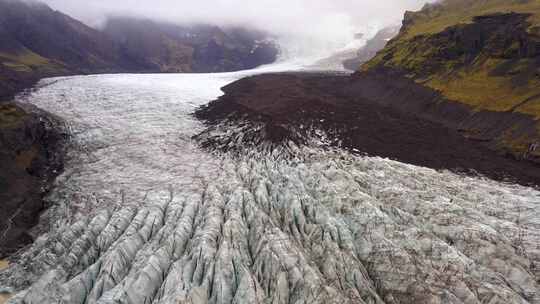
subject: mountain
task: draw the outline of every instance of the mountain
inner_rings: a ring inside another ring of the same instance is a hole
[[[0,91],[0,99],[9,97],[15,92],[32,84],[42,77],[77,74],[126,72],[219,72],[253,68],[259,65],[273,62],[278,56],[278,47],[268,39],[269,34],[244,28],[224,30],[216,26],[205,25],[195,26],[179,26],[146,20],[125,18],[114,18],[110,20],[103,31],[89,27],[78,21],[39,2],[15,0],[0,0]]]
[[[163,72],[220,72],[241,70],[254,68],[262,64],[272,63],[278,55],[278,49],[272,41],[268,39],[269,35],[263,32],[238,28],[223,29],[216,26],[206,25],[183,26],[167,23],[157,22],[150,20],[123,17],[109,19],[104,29],[105,33],[120,45],[122,57],[129,58],[141,66],[151,70]]]
[[[31,2],[25,2],[10,0],[2,0],[0,6],[2,12],[0,16],[2,44],[0,50],[4,66],[16,71],[40,70],[60,71],[74,67],[78,67],[82,70],[88,68],[109,67],[114,60],[110,51],[112,47],[112,41],[107,40],[105,36],[75,20],[59,12],[54,11],[44,4]]]
[[[393,84],[378,84],[379,91],[370,88],[373,93],[388,94],[391,90],[398,96],[404,93],[397,93],[406,88],[407,101],[400,97],[391,102],[396,106],[427,115],[436,120],[448,123],[459,130],[468,138],[486,142],[494,149],[518,158],[525,158],[538,161],[540,152],[537,148],[540,138],[540,0],[445,0],[434,4],[428,4],[420,12],[407,12],[400,33],[373,59],[361,67],[357,77],[366,79],[370,78],[393,79]],[[413,91],[421,95],[413,95]]]
[[[103,72],[123,69],[114,47],[114,43],[103,34],[62,13],[53,10],[42,3],[13,0],[0,0],[0,41],[3,41],[0,45],[0,97],[5,97],[14,91],[19,90],[41,77],[79,73]]]

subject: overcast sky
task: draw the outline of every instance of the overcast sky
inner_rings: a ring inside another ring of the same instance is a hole
[[[400,20],[405,10],[419,9],[426,0],[84,0],[42,0],[55,8],[61,10],[86,22],[95,22],[99,18],[107,14],[125,14],[165,19],[170,21],[187,22],[196,21],[214,23],[248,23],[276,31],[303,30],[308,27],[318,27],[319,23],[325,24],[340,23],[365,24],[367,20],[374,21],[396,21]]]
[[[219,25],[228,24],[251,25],[278,35],[286,35],[300,37],[304,39],[319,39],[320,41],[337,44],[350,40],[354,33],[365,31],[366,26],[375,24],[379,26],[387,24],[400,22],[405,10],[418,10],[427,0],[42,0],[54,8],[60,10],[93,26],[97,26],[104,21],[106,15],[127,15],[157,19],[181,23],[201,22]]]

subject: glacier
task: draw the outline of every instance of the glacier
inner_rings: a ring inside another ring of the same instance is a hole
[[[321,145],[293,146],[295,157],[283,157],[280,152],[255,149],[239,154],[211,153],[199,147],[192,137],[205,130],[205,126],[191,115],[196,108],[221,95],[220,87],[245,76],[283,68],[274,66],[246,72],[214,74],[133,75],[95,75],[44,79],[32,93],[18,96],[19,101],[34,104],[65,119],[71,136],[65,172],[55,181],[55,189],[47,198],[51,205],[35,229],[36,242],[13,257],[9,268],[0,272],[0,287],[15,294],[7,303],[145,303],[529,303],[540,303],[540,192],[532,188],[419,167],[377,157],[364,157]],[[221,137],[232,131],[223,127]]]

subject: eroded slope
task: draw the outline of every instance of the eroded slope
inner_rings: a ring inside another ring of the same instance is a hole
[[[535,121],[540,117],[540,21],[540,0],[513,1],[485,0],[480,1],[460,0],[446,0],[425,7],[419,12],[406,14],[403,26],[399,35],[394,39],[371,61],[362,67],[361,71],[379,72],[383,70],[391,70],[441,94],[443,98],[469,106],[472,112],[488,111],[503,113],[516,113],[528,115]],[[516,125],[510,126],[495,139],[499,145],[517,155],[528,151],[539,138],[538,124],[534,121],[535,125],[529,135],[522,132],[515,132]],[[472,133],[482,131],[482,126],[468,128]],[[533,151],[536,156],[539,151]]]

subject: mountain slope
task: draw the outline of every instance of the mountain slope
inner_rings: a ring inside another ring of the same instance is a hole
[[[535,147],[540,138],[538,120],[540,116],[540,0],[483,0],[479,1],[465,0],[446,0],[439,3],[427,5],[419,12],[407,12],[400,34],[394,39],[372,60],[362,67],[361,71],[368,73],[392,73],[401,75],[424,87],[434,90],[446,100],[464,105],[469,108],[471,115],[484,111],[495,113],[507,113],[506,117],[521,115],[528,118],[531,126],[527,132],[515,132],[517,125],[511,123],[487,140],[495,140],[495,145],[508,150],[515,155],[531,152],[536,155]],[[497,128],[497,121],[492,121],[490,127],[471,125],[464,132],[471,134],[485,133],[487,128]]]
[[[30,68],[34,66],[60,71],[64,68],[76,72],[96,71],[101,69],[110,70],[124,66],[123,65],[115,50],[114,42],[103,34],[60,12],[54,10],[43,4],[35,2],[24,2],[12,0],[0,1],[0,8],[3,12],[0,18],[4,32],[8,39],[1,50],[8,59]]]
[[[15,92],[32,84],[42,77],[77,74],[129,72],[218,72],[248,69],[275,61],[278,54],[278,47],[268,40],[268,34],[249,29],[232,29],[227,31],[215,26],[206,25],[185,27],[151,21],[128,18],[112,18],[103,31],[93,29],[78,21],[39,2],[15,0],[0,0],[0,99],[8,98]]]
[[[8,97],[13,93],[29,85],[43,77],[63,75],[125,71],[135,66],[131,63],[126,61],[119,56],[118,48],[112,40],[102,33],[85,25],[80,22],[41,3],[35,2],[12,0],[0,0],[0,42],[0,97]]]
[[[278,50],[274,43],[268,40],[268,34],[261,32],[239,28],[225,29],[210,25],[183,26],[167,23],[156,22],[151,20],[121,17],[109,19],[104,29],[105,33],[120,45],[122,56],[129,58],[145,68],[161,72],[216,72],[233,71],[252,68],[275,61],[278,54]]]

